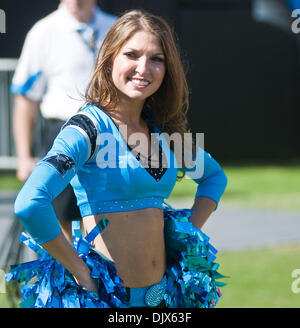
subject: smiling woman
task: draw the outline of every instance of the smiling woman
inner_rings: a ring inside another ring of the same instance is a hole
[[[35,285],[23,288],[25,292],[23,306],[130,307],[214,307],[221,295],[216,279],[222,276],[216,272],[219,264],[214,263],[216,251],[200,229],[216,207],[226,187],[227,180],[220,165],[200,147],[195,147],[195,167],[177,166],[178,157],[167,140],[171,133],[182,135],[188,131],[185,113],[188,107],[188,90],[185,75],[171,29],[162,18],[137,10],[126,13],[112,26],[100,49],[94,71],[86,92],[86,105],[64,125],[47,155],[37,166],[17,197],[14,210],[33,239],[25,235],[21,238],[41,255],[41,260],[34,263],[34,267],[17,266],[9,276],[8,280],[21,278],[27,280],[35,274],[39,277]],[[74,229],[74,247],[68,243],[60,228],[52,206],[52,201],[70,181],[72,185],[82,217],[86,238],[81,238],[79,228]],[[174,187],[179,171],[192,175],[200,166],[202,174],[193,178],[198,185],[192,209],[175,210],[164,203]],[[117,165],[111,167],[101,164],[106,159],[100,156],[107,145],[104,139],[108,136],[116,148],[110,155]],[[129,145],[123,133],[124,125],[128,136],[143,135],[137,153],[135,145]],[[180,147],[184,156],[191,154],[184,143]],[[159,138],[152,138],[152,134],[159,134]],[[168,160],[164,162],[167,153]]]
[[[118,96],[120,104],[124,105],[127,103],[130,107],[134,101],[134,103],[139,102],[142,107],[145,100],[157,91],[161,85],[165,74],[164,56],[159,41],[152,33],[144,31],[140,31],[130,38],[115,57],[113,61],[112,70],[112,79],[114,84],[118,90]]]
[[[144,105],[151,107],[156,120],[158,124],[163,124],[166,132],[170,133],[177,132],[183,133],[187,132],[187,121],[185,115],[189,105],[189,92],[184,70],[176,43],[170,26],[160,17],[152,15],[140,15],[138,11],[130,11],[116,22],[114,28],[109,31],[106,38],[103,43],[98,55],[96,66],[87,90],[85,97],[87,101],[103,108],[109,113],[116,112],[115,108],[118,103],[118,97],[119,93],[113,82],[112,78],[113,63],[116,58],[126,56],[132,67],[136,66],[137,72],[132,71],[131,75],[124,76],[126,84],[128,78],[136,77],[136,83],[143,84],[154,81],[149,81],[143,75],[143,82],[138,82],[141,72],[138,71],[142,68],[142,74],[156,73],[154,77],[159,77],[156,84],[156,88],[150,88],[156,92],[148,93],[148,97],[144,97],[145,102]],[[146,41],[151,41],[151,46]]]

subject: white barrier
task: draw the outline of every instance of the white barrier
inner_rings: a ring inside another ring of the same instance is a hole
[[[0,58],[0,169],[15,169],[16,163],[14,152],[14,148],[12,128],[12,118],[13,96],[10,92],[9,89],[12,77],[17,64],[17,59]]]

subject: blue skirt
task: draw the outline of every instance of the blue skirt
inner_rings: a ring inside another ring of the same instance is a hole
[[[118,276],[113,262],[100,253],[91,246],[91,242],[110,222],[104,217],[95,228],[86,236],[82,238],[79,221],[74,221],[72,228],[74,247],[91,270],[91,277],[96,280],[98,287],[98,293],[89,292],[76,283],[71,273],[67,270],[30,237],[23,232],[19,239],[39,255],[39,259],[25,263],[11,266],[11,271],[5,275],[8,282],[14,280],[20,282],[22,296],[20,307],[25,308],[124,308],[128,307],[127,293],[126,288],[121,285],[122,281]],[[220,288],[226,284],[217,280],[226,277],[217,272],[219,264],[215,262],[217,250],[209,242],[209,238],[200,230],[193,226],[189,219],[193,210],[189,209],[174,209],[168,205],[164,210],[164,227],[167,256],[167,268],[166,272],[167,282],[166,292],[164,296],[166,307],[173,308],[214,308],[221,296]]]

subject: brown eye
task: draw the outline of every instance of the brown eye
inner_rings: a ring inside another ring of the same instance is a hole
[[[165,61],[164,58],[160,57],[154,57],[153,56],[152,61],[157,62],[164,62]]]
[[[135,53],[131,52],[127,52],[123,54],[129,58],[133,59],[137,58],[137,55]]]

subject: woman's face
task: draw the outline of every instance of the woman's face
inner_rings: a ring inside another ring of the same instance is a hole
[[[144,31],[139,31],[134,34],[123,46],[113,60],[112,69],[112,80],[118,92],[119,98],[122,101],[127,101],[144,102],[146,98],[154,94],[160,87],[164,78],[166,69],[165,64],[165,57],[159,41],[152,33]]]

